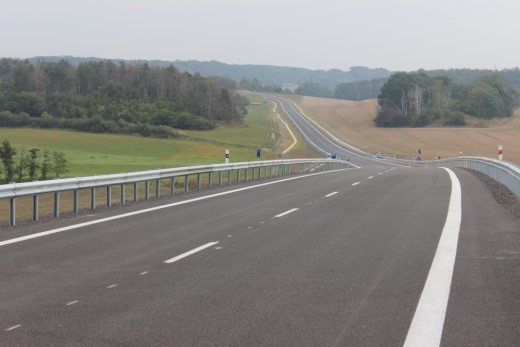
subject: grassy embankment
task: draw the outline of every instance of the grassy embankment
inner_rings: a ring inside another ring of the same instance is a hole
[[[373,122],[378,110],[377,100],[351,101],[296,96],[291,98],[304,110],[306,114],[337,137],[366,151],[374,153],[380,151],[392,156],[407,159],[415,159],[417,152],[420,148],[424,159],[433,159],[439,156],[445,158],[458,156],[460,152],[469,156],[482,156],[496,158],[499,144],[504,146],[504,159],[519,164],[520,160],[520,110],[516,110],[513,117],[504,119],[480,120],[471,117],[467,119],[468,125],[464,127],[436,127],[432,126],[421,128],[377,128]]]
[[[263,147],[262,159],[280,159],[282,151],[290,145],[290,141],[282,141],[282,138],[291,138],[288,134],[284,136],[277,117],[272,111],[273,105],[259,96],[249,95],[252,104],[248,109],[248,113],[242,125],[232,126],[220,126],[216,129],[208,131],[179,131],[181,138],[163,139],[107,134],[94,134],[60,130],[22,129],[0,129],[0,139],[7,138],[17,149],[37,147],[51,151],[55,150],[64,152],[69,164],[69,172],[64,176],[69,177],[118,173],[205,164],[223,163],[225,150],[230,149],[231,162],[250,161],[256,160],[256,146]],[[30,218],[31,208],[29,198],[18,198],[17,203],[17,220]],[[300,137],[299,142],[285,157],[306,157],[312,154]],[[40,197],[40,216],[52,214],[52,195]],[[62,193],[60,208],[61,213],[71,211],[72,192]],[[0,223],[5,223],[8,215],[7,201],[1,201],[0,206]],[[80,196],[80,208],[89,207],[89,191],[81,191]],[[106,192],[100,188],[97,193],[97,204],[102,205],[106,200]],[[113,187],[112,198],[114,204],[119,204],[119,187]],[[169,194],[168,182],[162,182],[161,194]],[[130,199],[134,192],[130,184],[126,189],[126,198]],[[180,179],[176,185],[176,191],[180,192],[185,184]],[[154,182],[151,182],[150,193],[153,198],[155,190]],[[197,185],[192,177],[190,184],[191,190]],[[202,177],[203,183],[207,186],[207,177]],[[143,196],[143,188],[140,188],[140,195]]]

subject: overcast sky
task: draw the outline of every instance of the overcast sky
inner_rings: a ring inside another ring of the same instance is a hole
[[[325,69],[337,68],[345,70],[352,66],[382,67],[392,70],[404,70],[447,68],[475,68],[500,69],[520,66],[520,0],[514,0],[282,0],[0,0],[0,57],[15,57],[24,58],[39,55],[55,55],[92,56],[104,58],[182,60],[214,60],[234,64],[260,64]]]

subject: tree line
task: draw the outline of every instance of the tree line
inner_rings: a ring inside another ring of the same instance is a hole
[[[0,160],[2,164],[1,172],[3,171],[4,183],[15,182],[42,180],[49,179],[52,173],[57,178],[68,171],[68,163],[63,152],[43,150],[36,148],[32,148],[28,150],[24,147],[20,149],[16,149],[6,138],[0,145]]]
[[[406,73],[402,72],[393,74],[383,86],[378,97],[378,102],[381,107],[374,122],[380,127],[423,126],[436,122],[445,125],[465,125],[464,115],[468,115],[484,119],[499,117],[511,117],[514,109],[518,104],[519,93],[503,75],[496,73],[485,75],[476,79],[472,84],[455,84],[447,76],[432,77],[423,72],[417,73]]]
[[[144,135],[175,136],[173,128],[192,129],[210,129],[215,127],[218,122],[241,122],[245,114],[244,99],[234,92],[221,86],[216,80],[179,71],[173,66],[164,67],[150,66],[146,63],[125,64],[124,62],[115,63],[109,60],[83,62],[75,66],[66,61],[30,63],[26,60],[2,58],[0,62],[0,98],[1,126],[16,126],[18,116],[23,115],[31,117],[31,126],[45,127],[52,123],[59,127],[67,127],[89,131],[105,132],[136,133]]]

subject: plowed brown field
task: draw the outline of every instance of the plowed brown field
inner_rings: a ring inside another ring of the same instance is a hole
[[[503,145],[505,160],[520,164],[520,110],[517,110],[512,118],[494,120],[482,122],[474,121],[477,127],[449,127],[403,128],[377,128],[373,121],[377,113],[378,107],[377,100],[349,101],[309,97],[293,97],[292,99],[301,107],[306,114],[343,141],[348,142],[364,150],[371,152],[383,152],[387,155],[408,159],[414,159],[417,154],[417,150],[421,148],[423,160],[434,159],[438,156],[444,158],[458,156],[460,152],[469,156],[483,156],[497,158],[498,145]]]

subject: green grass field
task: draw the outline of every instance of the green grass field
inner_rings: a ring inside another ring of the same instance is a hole
[[[232,162],[256,160],[256,147],[273,148],[275,141],[271,133],[278,137],[278,124],[273,120],[271,111],[272,105],[259,96],[250,96],[251,105],[243,124],[238,126],[220,126],[216,129],[208,131],[179,131],[181,138],[171,139],[162,139],[133,136],[105,134],[95,134],[61,130],[48,130],[21,128],[0,128],[0,140],[7,139],[19,150],[35,147],[52,151],[56,150],[64,152],[69,163],[69,172],[64,176],[71,177],[99,174],[118,173],[203,164],[223,163],[225,150],[230,149]],[[276,159],[280,157],[279,153],[268,153],[264,150],[262,159]]]

